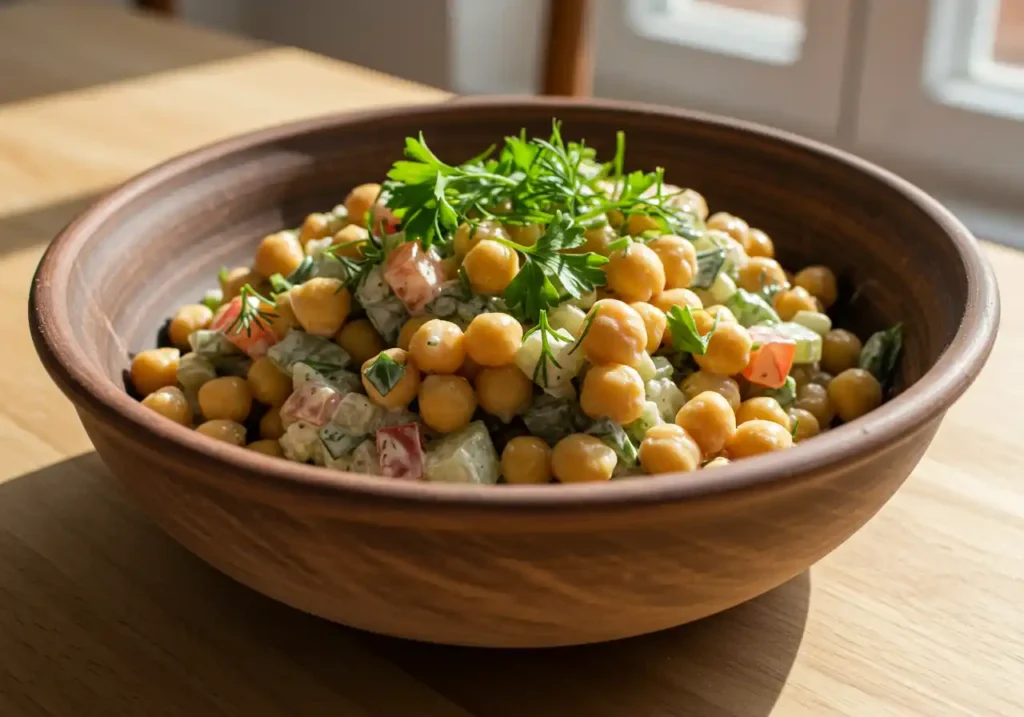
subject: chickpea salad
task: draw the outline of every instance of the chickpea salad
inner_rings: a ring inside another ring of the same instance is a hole
[[[218,289],[179,309],[161,332],[160,347],[132,356],[127,387],[146,407],[206,436],[284,459],[391,479],[490,484],[600,481],[652,474],[700,470],[791,447],[877,408],[890,393],[903,342],[899,324],[862,340],[849,330],[833,327],[829,312],[839,299],[836,276],[825,266],[806,266],[791,274],[776,261],[772,238],[727,211],[709,215],[702,194],[667,182],[663,170],[625,172],[625,135],[618,133],[615,156],[603,163],[587,145],[563,140],[557,120],[549,137],[529,139],[525,131],[465,163],[450,166],[430,150],[423,136],[406,139],[405,158],[395,163],[382,183],[351,188],[342,204],[259,241],[251,265],[221,270]]]

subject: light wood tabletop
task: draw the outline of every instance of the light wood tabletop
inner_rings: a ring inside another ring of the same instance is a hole
[[[112,716],[124,715],[592,715],[614,717],[661,715],[1024,715],[1024,481],[1020,434],[1024,387],[1016,375],[1024,346],[1024,255],[986,246],[1002,285],[1003,327],[990,363],[974,387],[949,413],[933,445],[905,487],[864,529],[812,570],[762,598],[700,623],[620,643],[549,651],[484,651],[421,645],[361,633],[304,615],[259,596],[213,571],[167,538],[122,495],[93,451],[73,411],[40,367],[29,337],[25,303],[33,270],[49,239],[90,200],[125,178],[179,152],[242,131],[329,111],[445,99],[444,93],[292,49],[276,48],[91,6],[16,5],[0,11],[0,472],[0,715]]]

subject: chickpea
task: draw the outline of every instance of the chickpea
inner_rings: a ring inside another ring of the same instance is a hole
[[[640,214],[632,214],[628,216],[627,225],[627,233],[631,236],[637,236],[647,231],[659,229],[659,225],[656,219],[648,215]]]
[[[715,326],[715,318],[708,312],[702,309],[691,310],[695,326],[701,336],[707,335]]]
[[[715,455],[721,451],[736,429],[737,418],[728,400],[717,392],[706,391],[689,400],[680,410],[675,417],[675,423],[686,431],[696,442],[705,456]]]
[[[170,322],[168,331],[171,342],[178,348],[187,352],[190,348],[188,336],[195,331],[207,328],[211,323],[213,316],[213,311],[207,306],[200,304],[191,304],[180,307]]]
[[[236,376],[224,376],[206,382],[198,391],[198,402],[203,415],[207,420],[222,419],[243,423],[248,416],[252,405],[252,394],[246,380]]]
[[[276,440],[283,436],[285,431],[280,414],[280,408],[275,406],[268,410],[259,421],[259,434],[261,439]]]
[[[491,240],[480,240],[466,255],[463,264],[472,290],[477,293],[493,295],[500,295],[515,277],[519,269],[519,262],[517,253],[508,247]]]
[[[240,294],[241,289],[244,285],[249,284],[255,287],[263,281],[263,277],[253,270],[247,267],[236,267],[223,273],[220,282],[222,293],[222,299],[225,305],[232,299]]]
[[[712,305],[704,309],[712,319],[716,319],[721,323],[731,322],[734,323],[738,323],[737,319],[730,309],[723,305]]]
[[[795,284],[803,288],[820,301],[824,310],[830,308],[836,301],[838,294],[837,280],[832,270],[827,267],[818,265],[807,267],[796,274]]]
[[[279,341],[294,327],[299,324],[291,305],[291,297],[290,290],[276,296],[275,303],[273,306],[261,304],[260,310],[274,315],[269,320],[269,326]]]
[[[822,343],[821,366],[826,372],[837,375],[848,369],[856,366],[862,349],[862,343],[856,335],[849,331],[842,329],[833,329],[824,336]]]
[[[580,396],[580,406],[584,413],[594,419],[606,417],[617,423],[624,425],[633,422],[642,415],[645,401],[645,388],[644,383],[638,372],[630,366],[613,364],[592,366],[585,375]]]
[[[820,427],[816,417],[811,413],[803,409],[795,408],[790,408],[788,414],[790,421],[790,429],[793,433],[794,441],[799,442],[820,434]]]
[[[537,224],[530,224],[528,225],[507,225],[504,227],[511,241],[523,246],[533,246],[546,231],[545,225]]]
[[[680,288],[678,289],[669,289],[660,293],[652,298],[651,303],[658,308],[667,314],[673,306],[678,306],[681,308],[689,307],[692,309],[699,309],[704,307],[699,297],[692,291],[688,289]]]
[[[692,242],[674,235],[661,235],[646,245],[657,254],[664,268],[665,280],[665,287],[669,289],[685,288],[689,286],[698,269],[696,251]]]
[[[749,362],[752,340],[748,331],[738,323],[720,323],[709,340],[706,353],[702,355],[694,354],[693,358],[702,370],[727,376],[740,373]]]
[[[550,482],[552,475],[551,463],[552,453],[551,449],[542,439],[532,436],[521,436],[511,439],[506,445],[501,456],[501,469],[506,483],[513,484],[538,484]]]
[[[755,228],[749,228],[745,240],[741,240],[748,257],[759,257],[774,258],[774,246],[770,237],[762,230]]]
[[[816,383],[827,388],[832,379],[832,375],[821,370],[817,364],[800,364],[792,367],[790,374],[796,382],[798,388],[809,383]]]
[[[132,360],[130,367],[130,374],[133,386],[140,395],[146,396],[164,387],[177,385],[177,370],[181,352],[176,348],[159,348],[140,352]]]
[[[468,426],[478,403],[473,388],[465,378],[459,376],[438,374],[426,376],[420,386],[418,398],[419,413],[427,426],[441,433],[448,433],[460,430]]]
[[[617,463],[617,457],[613,449],[593,435],[576,433],[565,437],[556,444],[552,452],[551,459],[552,473],[559,482],[568,483],[603,481],[610,480]]]
[[[196,427],[196,432],[214,439],[238,446],[244,446],[246,438],[246,430],[240,423],[225,419],[213,419],[205,422]]]
[[[533,382],[515,364],[498,367],[486,367],[479,372],[474,382],[480,407],[486,412],[497,417],[507,424],[512,418],[528,409],[533,402]]]
[[[740,390],[737,382],[730,377],[712,373],[703,370],[692,373],[681,382],[680,388],[688,401],[705,392],[712,391],[722,396],[734,412],[738,410],[741,404]]]
[[[717,468],[724,467],[730,465],[731,461],[727,458],[723,456],[720,456],[713,459],[704,465],[703,468]]]
[[[339,230],[344,220],[332,214],[318,213],[308,214],[303,223],[297,238],[300,245],[304,250],[309,241],[324,238]]]
[[[590,252],[598,254],[602,256],[608,256],[610,252],[609,245],[619,238],[614,229],[611,225],[606,223],[585,230],[584,235],[584,243],[578,248],[570,251],[574,253],[586,253]]]
[[[367,370],[377,361],[377,356],[363,363],[361,368],[362,384],[371,402],[388,410],[404,409],[416,398],[421,381],[421,373],[416,364],[406,352],[399,348],[391,348],[381,352],[405,367],[400,379],[387,394],[381,395],[367,376]]]
[[[706,219],[706,227],[724,232],[740,243],[745,246],[749,227],[746,221],[738,217],[726,212],[718,212]]]
[[[798,387],[797,394],[793,407],[808,411],[817,419],[820,428],[828,427],[836,413],[826,388],[816,383],[809,383]]]
[[[430,321],[432,317],[425,315],[412,317],[406,321],[399,333],[397,344],[398,347],[405,351],[409,350],[411,339],[418,329],[428,321]]]
[[[845,422],[849,422],[858,418],[880,406],[883,398],[881,385],[873,375],[866,370],[858,368],[850,368],[838,374],[829,385],[827,390],[829,399],[840,417]]]
[[[506,240],[511,240],[509,232],[499,224],[491,221],[482,221],[474,227],[469,224],[462,224],[456,229],[453,239],[453,247],[456,257],[464,258],[480,241],[496,238]]]
[[[747,399],[736,412],[735,417],[738,425],[755,420],[772,421],[790,430],[790,423],[788,415],[775,398],[759,396]]]
[[[458,278],[458,274],[461,263],[459,257],[453,256],[444,257],[440,263],[441,271],[445,279],[451,281]]]
[[[652,354],[657,350],[666,334],[667,320],[665,313],[656,307],[646,302],[636,302],[629,304],[640,316],[644,323],[647,335],[647,344],[646,349],[648,353]]]
[[[410,340],[409,353],[422,372],[453,374],[462,364],[466,356],[465,339],[462,330],[454,323],[438,319],[432,319],[421,326]]]
[[[265,439],[255,441],[246,445],[247,449],[262,454],[279,458],[283,457],[283,452],[279,443],[277,440],[269,440]]]
[[[797,286],[790,289],[783,290],[776,294],[773,301],[774,307],[780,318],[784,321],[791,321],[798,311],[817,311],[817,300],[801,287]]]
[[[649,429],[639,447],[639,460],[645,471],[651,474],[674,472],[689,472],[699,469],[702,450],[692,436],[683,428],[675,424],[660,424]]]
[[[380,353],[385,347],[384,341],[368,319],[356,319],[345,323],[333,340],[351,357],[354,363],[361,364]],[[408,348],[408,342],[406,342],[406,351]]]
[[[354,224],[349,224],[335,233],[332,242],[332,246],[342,246],[335,253],[339,256],[351,258],[358,258],[362,256],[362,248],[369,240],[369,231],[365,226]]]
[[[269,235],[262,239],[257,248],[254,261],[254,270],[265,278],[269,278],[272,274],[290,275],[299,265],[305,257],[303,249],[295,235],[291,232],[284,231]]]
[[[307,333],[331,338],[337,333],[349,315],[351,308],[351,296],[349,290],[337,279],[322,277],[316,277],[289,290],[291,308],[300,324]]]
[[[739,287],[751,292],[759,292],[764,288],[771,286],[787,286],[785,272],[776,260],[765,257],[750,257],[744,265],[739,268],[736,282]]]
[[[367,214],[377,201],[381,191],[381,185],[374,183],[367,183],[354,187],[346,197],[344,203],[348,213],[349,222],[359,225],[365,225]]]
[[[141,403],[148,408],[165,417],[181,425],[190,426],[192,422],[192,411],[188,401],[181,389],[176,386],[165,386],[146,396]]]
[[[643,243],[635,242],[623,249],[613,252],[606,267],[607,286],[626,302],[647,301],[653,296],[664,291],[666,281],[665,272],[658,254]]]
[[[698,216],[702,220],[708,219],[708,206],[705,198],[697,191],[690,189],[684,189],[679,193],[668,198],[667,205],[680,209],[685,212]]]
[[[639,364],[648,344],[645,323],[637,311],[624,302],[614,299],[603,299],[596,301],[588,314],[589,327],[581,345],[585,357],[593,364],[622,364],[635,367]]]
[[[776,422],[764,420],[752,420],[738,426],[736,431],[727,445],[727,449],[732,459],[739,459],[770,452],[784,450],[792,447],[794,441],[788,429]]]
[[[524,331],[522,325],[512,317],[503,313],[494,312],[481,314],[475,317],[468,326],[465,335],[465,346],[467,354],[480,366],[498,367],[514,363],[516,354],[522,343]]]
[[[247,373],[247,381],[252,397],[261,403],[273,406],[280,406],[288,397],[293,389],[291,377],[280,370],[268,357],[264,356],[253,361]]]

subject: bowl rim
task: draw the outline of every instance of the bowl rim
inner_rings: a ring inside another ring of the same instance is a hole
[[[806,478],[826,468],[859,462],[885,446],[900,442],[945,412],[977,377],[995,342],[999,319],[999,297],[995,276],[972,234],[953,214],[920,188],[873,163],[817,141],[755,123],[705,113],[640,103],[610,100],[503,96],[487,96],[322,115],[237,135],[176,156],[125,181],[97,201],[62,230],[45,251],[32,282],[29,303],[29,323],[36,348],[48,372],[75,404],[157,450],[173,447],[209,465],[208,475],[234,470],[266,486],[327,495],[342,495],[390,505],[485,509],[555,510],[567,507],[643,505],[679,501]],[[967,277],[967,304],[954,339],[930,369],[916,383],[868,415],[837,428],[795,450],[759,456],[757,461],[739,461],[709,473],[673,473],[605,483],[496,486],[389,480],[276,459],[210,439],[149,411],[88,362],[74,360],[83,349],[74,337],[66,310],[66,284],[58,278],[69,273],[77,253],[90,234],[134,200],[182,172],[257,146],[341,125],[363,125],[394,116],[429,117],[504,106],[510,108],[549,108],[556,117],[559,111],[590,110],[646,115],[716,126],[807,151],[869,176],[903,196],[931,218],[953,243]]]

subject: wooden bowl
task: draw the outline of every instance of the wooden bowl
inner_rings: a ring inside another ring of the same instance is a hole
[[[610,640],[675,626],[738,605],[794,577],[846,540],[882,507],[918,463],[948,408],[976,378],[995,340],[999,312],[996,282],[971,235],[952,215],[918,189],[873,165],[817,143],[754,125],[686,112],[609,102],[496,98],[319,118],[243,136],[177,158],[133,179],[93,206],[55,239],[38,268],[30,303],[33,338],[46,369],[74,404],[97,450],[118,480],[167,532],[204,560],[248,586],[299,609],[361,629],[443,643],[492,646],[551,646]],[[737,213],[773,236],[785,266],[822,262],[835,268],[847,293],[857,287],[845,322],[862,334],[902,320],[906,338],[895,399],[870,414],[784,453],[743,461],[720,470],[595,484],[490,487],[402,482],[348,474],[278,460],[210,440],[145,410],[125,393],[122,377],[130,352],[153,346],[157,329],[174,308],[213,286],[218,268],[250,261],[257,238],[340,201],[352,185],[380,179],[402,150],[404,138],[422,131],[439,156],[460,162],[522,127],[546,137],[553,116],[564,120],[563,134],[613,153],[615,130],[627,130],[627,163],[636,168],[666,167],[667,180],[702,191],[713,209]]]

